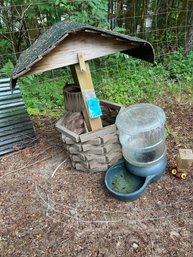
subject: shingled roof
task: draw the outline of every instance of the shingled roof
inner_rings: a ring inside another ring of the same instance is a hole
[[[138,47],[123,51],[123,53],[152,63],[154,62],[154,53],[152,45],[148,42],[144,40],[134,37],[129,36],[112,31],[97,28],[89,25],[68,21],[60,21],[51,27],[44,33],[40,36],[37,39],[29,48],[22,52],[13,71],[12,82],[13,89],[16,79],[28,72],[32,66],[36,63],[55,48],[59,43],[67,38],[71,33],[88,30],[94,32],[102,33],[109,36],[126,41],[131,44],[132,43],[138,43],[139,45]]]

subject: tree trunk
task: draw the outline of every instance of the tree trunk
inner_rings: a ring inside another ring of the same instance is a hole
[[[140,19],[141,17],[140,28],[140,32],[145,33],[145,19],[147,14],[148,8],[148,0],[142,0],[142,5],[140,9],[141,9],[140,16],[141,16]]]
[[[193,50],[193,2],[189,2],[188,4],[188,8],[189,14],[187,18],[187,25],[189,29],[188,28],[187,36],[185,42],[185,53],[187,54],[188,52]]]
[[[127,2],[126,9],[127,7],[125,14],[125,24],[126,32],[127,34],[131,34],[136,33],[136,28],[137,30],[135,22],[135,2],[137,1],[133,0],[127,0]]]
[[[13,55],[16,62],[17,60],[17,51],[15,47],[16,44],[14,35],[13,30],[13,24],[14,24],[12,19],[13,15],[13,13],[11,17],[10,16],[7,10],[6,9],[6,8],[3,1],[0,2],[0,3],[3,8],[2,9],[2,19],[6,27],[8,34],[7,36],[9,41],[10,41],[12,47]]]
[[[109,0],[108,3],[108,20],[110,27],[110,29],[114,29],[115,25],[115,21],[114,10],[114,0]]]
[[[116,3],[116,7],[115,14],[117,22],[117,26],[119,27],[123,27],[123,0],[117,0]]]

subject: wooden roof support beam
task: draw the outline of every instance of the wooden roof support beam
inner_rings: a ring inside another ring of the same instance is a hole
[[[78,60],[81,72],[82,72],[86,71],[86,67],[84,57],[82,53],[78,53]]]
[[[76,74],[78,79],[81,90],[82,93],[85,106],[85,113],[84,111],[85,120],[88,125],[87,125],[89,130],[89,126],[90,127],[92,131],[97,130],[102,128],[102,122],[100,117],[95,118],[91,119],[89,116],[88,111],[88,109],[85,96],[85,91],[89,90],[93,90],[94,92],[94,88],[91,75],[89,66],[88,62],[86,62],[84,61],[84,57],[82,53],[78,53],[78,56],[79,64],[76,64],[75,67]]]
[[[79,83],[76,72],[75,67],[75,65],[70,65],[70,68],[73,79],[75,84],[79,85]]]

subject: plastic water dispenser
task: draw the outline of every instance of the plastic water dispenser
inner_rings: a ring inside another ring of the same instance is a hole
[[[128,107],[122,110],[118,115],[116,119],[116,124],[118,128],[119,132],[119,137],[122,148],[123,155],[126,162],[127,167],[131,173],[140,176],[146,176],[154,174],[159,176],[164,171],[166,164],[166,145],[165,141],[166,137],[165,126],[166,117],[164,111],[159,107],[152,104],[143,103],[141,104],[136,104]]]

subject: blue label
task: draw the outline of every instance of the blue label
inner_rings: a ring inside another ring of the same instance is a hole
[[[100,106],[99,101],[95,96],[94,98],[88,99],[87,102],[88,109],[89,113],[89,117],[92,118],[96,118],[102,115],[101,107]]]

